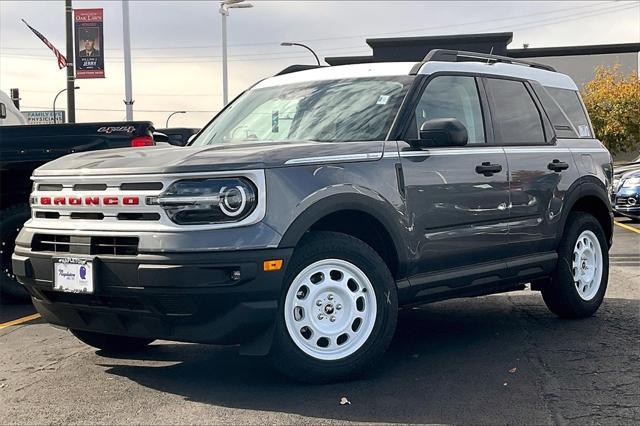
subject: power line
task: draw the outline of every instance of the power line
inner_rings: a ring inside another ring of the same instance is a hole
[[[298,40],[304,42],[325,41],[377,36],[401,34],[411,33],[417,31],[430,31],[434,30],[479,24],[484,24],[507,20],[515,20],[537,16],[554,14],[566,11],[576,12],[574,7],[557,10],[505,17],[490,19],[486,19],[455,24],[449,24],[437,26],[423,27],[398,31],[375,33],[370,33],[346,36],[338,36],[321,38],[305,39]],[[132,48],[132,50],[168,50],[191,49],[199,49],[218,48],[222,45],[193,45],[189,46],[166,46],[162,47],[156,46],[141,46]],[[583,11],[590,8],[599,8],[598,11],[612,10],[625,5],[612,5],[608,2],[602,2],[582,7]],[[229,47],[246,46],[253,46],[268,45],[280,43],[280,40],[254,43],[242,43],[230,44]],[[29,50],[34,48],[28,47],[10,47],[0,49],[15,50]],[[121,49],[114,48],[109,50],[120,51]],[[576,15],[572,13],[567,17]],[[343,48],[332,48],[338,50]],[[634,7],[637,5],[630,5]]]
[[[492,27],[493,30],[505,28],[506,29],[520,30],[534,28],[551,24],[592,16],[627,10],[636,7],[634,3],[633,5],[617,5],[613,7],[604,8],[576,13],[563,17],[554,17],[543,20],[525,23],[515,27],[511,24],[501,27]],[[145,56],[135,58],[137,63],[151,63],[155,64],[166,63],[194,63],[221,62],[216,59],[221,57],[216,55],[200,55],[196,56],[161,56],[153,57]],[[230,59],[231,62],[248,62],[271,61],[290,59],[298,59],[307,58],[307,55],[281,56],[285,53],[277,53],[264,52],[252,54],[258,56],[270,56],[267,58],[248,58],[249,55],[235,55],[233,56],[241,59]],[[4,56],[20,58],[44,59],[49,60],[48,55],[37,55],[5,54]],[[352,52],[344,53],[349,55],[362,54],[370,54],[370,51],[357,50]],[[492,20],[476,21],[479,23],[489,23],[495,21],[509,19],[507,18],[499,18]],[[120,62],[124,59],[116,57],[106,57],[111,61]],[[320,52],[331,50],[349,49],[352,47],[343,47],[332,49],[321,49]],[[162,59],[189,59],[186,61],[180,60],[176,61]],[[430,27],[431,31],[440,27]],[[452,26],[462,25],[464,24],[456,24]],[[138,60],[140,59],[152,59],[150,60]],[[469,22],[463,25],[469,25]]]
[[[218,97],[222,95],[217,93],[213,94],[204,94],[200,93],[196,94],[185,93],[177,94],[169,94],[147,93],[137,93],[136,91],[136,96],[142,96],[165,97],[182,97],[186,96],[191,97]],[[122,93],[118,92],[88,92],[82,91],[82,95],[101,96],[122,96]],[[52,94],[58,92],[55,90],[25,90],[21,89],[21,93],[48,93]]]
[[[77,108],[76,106],[76,110],[87,111],[95,111],[118,112],[124,112],[124,109],[111,109],[89,108]],[[137,112],[155,112],[160,113],[175,112],[175,109],[167,110],[154,110],[136,109]],[[185,110],[186,112],[191,113],[216,113],[220,110]],[[21,109],[40,109],[49,110],[51,107],[37,106],[22,106]]]

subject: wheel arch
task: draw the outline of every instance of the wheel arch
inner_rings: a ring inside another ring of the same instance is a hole
[[[304,210],[288,228],[282,237],[279,247],[295,247],[307,232],[317,231],[321,230],[339,232],[358,238],[371,246],[383,259],[396,279],[403,276],[406,266],[406,250],[400,230],[400,216],[396,209],[385,201],[358,194],[349,193],[333,195],[316,202]]]
[[[579,211],[591,214],[599,221],[605,233],[609,247],[612,245],[613,229],[613,217],[610,199],[607,189],[601,181],[595,177],[591,176],[587,176],[578,181],[575,189],[571,191],[567,204],[568,208],[566,209],[561,222],[561,231],[558,235],[557,244],[562,239],[567,223],[568,217],[572,212]]]

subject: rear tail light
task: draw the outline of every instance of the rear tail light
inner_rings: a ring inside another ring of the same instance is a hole
[[[139,147],[150,146],[154,145],[154,142],[152,137],[148,135],[143,135],[145,136],[140,136],[136,137],[131,140],[131,147]]]

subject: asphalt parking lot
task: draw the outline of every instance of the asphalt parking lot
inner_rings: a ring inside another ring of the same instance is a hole
[[[273,372],[265,360],[238,356],[233,348],[157,342],[147,351],[132,358],[111,358],[78,342],[68,332],[40,323],[29,306],[0,306],[0,424],[97,423],[101,424],[320,423],[364,422],[582,424],[639,424],[640,416],[640,226],[621,219],[615,229],[615,243],[611,253],[611,268],[607,298],[598,313],[588,320],[561,321],[547,311],[538,293],[524,292],[442,302],[402,312],[395,339],[383,362],[363,380],[341,384],[314,386],[292,383]],[[343,396],[351,403],[340,405]]]

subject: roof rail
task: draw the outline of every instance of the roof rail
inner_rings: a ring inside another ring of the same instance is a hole
[[[291,73],[306,70],[320,68],[325,67],[327,66],[315,65],[307,65],[295,64],[287,67],[276,74],[273,76],[277,76]]]
[[[550,66],[533,62],[497,55],[482,53],[442,49],[434,49],[429,52],[422,61],[414,66],[411,71],[412,76],[416,74],[425,63],[432,61],[449,62],[485,62],[489,64],[494,63],[504,63],[520,65],[536,68],[548,71],[557,72],[554,68]]]

